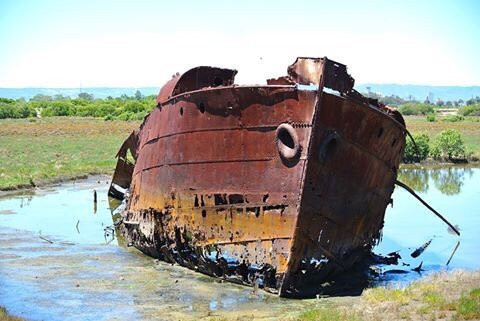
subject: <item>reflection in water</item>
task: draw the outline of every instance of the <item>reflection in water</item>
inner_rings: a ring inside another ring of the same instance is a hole
[[[429,180],[431,179],[435,187],[443,194],[448,196],[459,194],[463,185],[465,174],[469,174],[469,179],[473,174],[473,170],[470,168],[465,168],[449,167],[451,168],[437,169],[422,169],[418,168],[414,169],[401,169],[397,178],[402,182],[406,184],[414,190],[418,192],[426,193],[429,189]]]
[[[449,195],[455,195],[460,193],[463,182],[465,172],[472,172],[472,169],[456,168],[447,168],[449,169],[438,170],[434,170],[431,175],[433,180],[436,187],[442,194]]]
[[[404,183],[414,190],[418,192],[427,192],[429,187],[428,183],[429,179],[429,174],[427,170],[421,169],[400,169],[398,176],[398,180]]]
[[[30,195],[26,197],[22,197],[21,200],[20,208],[23,208],[25,205],[25,207],[29,206],[33,196],[31,195]]]

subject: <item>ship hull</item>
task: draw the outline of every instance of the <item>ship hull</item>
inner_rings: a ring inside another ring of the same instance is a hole
[[[322,81],[318,88],[301,90],[297,85],[235,86],[225,82],[215,87],[191,90],[186,77],[167,83],[160,93],[158,107],[146,118],[139,131],[131,135],[122,148],[120,154],[129,149],[135,160],[126,175],[116,171],[121,186],[129,188],[127,205],[122,214],[121,229],[130,243],[151,256],[181,265],[212,276],[247,285],[255,285],[285,297],[303,297],[321,293],[319,284],[348,269],[379,240],[386,207],[390,201],[399,162],[404,146],[404,126],[378,107],[350,98],[324,92]],[[176,92],[181,81],[185,83],[183,92]],[[132,176],[126,183],[124,176]]]

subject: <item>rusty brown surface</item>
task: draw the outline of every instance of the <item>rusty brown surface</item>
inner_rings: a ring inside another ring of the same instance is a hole
[[[288,67],[288,74],[294,83],[309,85],[311,84],[329,88],[337,91],[340,93],[347,93],[353,90],[354,80],[347,72],[346,66],[337,62],[324,58],[316,58],[298,57],[294,63]]]
[[[131,182],[134,169],[134,163],[138,156],[138,152],[137,131],[133,131],[130,135],[124,142],[117,153],[116,157],[117,159],[117,163],[109,190],[109,196],[119,199],[123,199],[123,194],[116,187],[120,187],[124,189],[129,188]],[[129,160],[129,156],[131,157]]]
[[[403,121],[394,111],[356,95],[352,89],[354,81],[343,65],[324,58],[299,58],[288,69],[288,75],[274,80],[263,86],[238,86],[233,84],[235,70],[206,67],[198,67],[174,77],[161,89],[157,99],[158,107],[147,117],[140,130],[122,147],[113,182],[123,187],[128,175],[129,196],[123,219],[122,229],[131,243],[149,255],[237,283],[253,285],[258,282],[261,287],[284,296],[307,296],[320,292],[317,286],[332,276],[348,269],[364,251],[369,249],[379,238],[386,206],[390,200],[397,169],[405,143]],[[124,168],[125,152],[131,146],[136,160],[134,169]],[[296,84],[316,84],[317,90],[300,90]],[[339,91],[340,95],[325,93],[324,86]]]

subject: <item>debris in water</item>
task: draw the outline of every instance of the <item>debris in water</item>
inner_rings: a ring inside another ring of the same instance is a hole
[[[420,247],[415,250],[415,251],[411,253],[411,257],[415,258],[421,255],[424,251],[430,244],[432,242],[433,238],[431,239],[425,243]]]
[[[400,250],[398,250],[387,254],[387,256],[393,258],[397,260],[400,259],[402,259],[401,255],[399,254]]]
[[[104,228],[104,236],[106,245],[110,244],[115,238],[115,231],[114,226],[108,226]]]
[[[457,241],[457,243],[449,259],[446,264],[446,266],[448,266],[450,262],[457,250],[460,244],[460,241]]]
[[[422,272],[420,271],[424,271],[422,268],[423,262],[423,260],[416,268],[412,269],[414,271],[418,273]]]
[[[94,214],[98,213],[97,212],[97,193],[95,189],[94,191]]]
[[[40,235],[39,234],[39,238],[51,244],[55,243],[54,242]]]
[[[388,270],[383,273],[386,274],[406,274],[410,272],[404,270],[398,269],[390,269],[392,270]]]

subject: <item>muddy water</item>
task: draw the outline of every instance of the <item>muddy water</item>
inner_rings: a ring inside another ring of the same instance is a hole
[[[321,304],[331,304],[330,300],[286,300],[260,291],[255,293],[249,288],[219,281],[183,268],[156,261],[127,246],[106,228],[114,223],[106,194],[108,183],[102,176],[79,182],[70,182],[21,194],[0,197],[0,305],[5,307],[12,313],[33,320],[130,320],[153,319],[163,320],[196,319],[207,317],[233,317],[248,320],[254,318],[264,320],[290,316],[303,309]],[[451,235],[443,224],[403,190],[396,188],[394,195],[394,207],[387,210],[383,239],[375,251],[383,255],[397,250],[402,258],[397,266],[375,266],[380,275],[372,278],[372,283],[402,284],[435,271],[454,268],[479,269],[480,259],[478,247],[480,226],[480,169],[452,168],[437,170],[403,170],[399,179],[416,189],[420,195],[461,229],[461,237]],[[419,257],[413,259],[409,254],[432,238],[431,243]],[[93,201],[93,189],[97,190],[98,202],[95,208]],[[411,270],[421,263],[423,271],[418,273]],[[454,256],[450,257],[458,241],[460,241]]]

